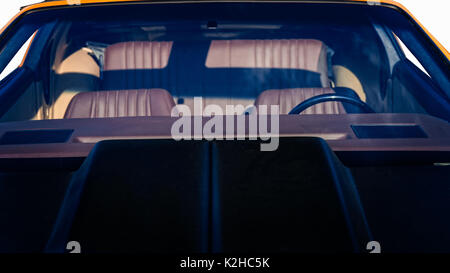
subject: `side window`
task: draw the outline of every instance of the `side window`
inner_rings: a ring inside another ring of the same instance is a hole
[[[0,81],[4,79],[7,76],[13,71],[21,65],[25,57],[30,44],[34,36],[34,34],[29,37],[29,38],[22,46],[17,52],[14,57],[13,57],[5,68],[0,74]]]
[[[394,33],[394,35],[404,54],[406,58],[410,61],[420,69],[427,75],[431,78],[429,74],[420,62],[408,48],[402,41],[400,38],[398,38]]]

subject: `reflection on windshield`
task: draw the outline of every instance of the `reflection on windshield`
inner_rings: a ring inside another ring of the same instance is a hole
[[[332,5],[289,5],[292,9],[282,19],[266,13],[282,7],[276,4],[241,5],[242,10],[236,13],[227,13],[235,4],[222,4],[206,4],[194,10],[190,5],[157,5],[148,10],[145,4],[138,11],[136,6],[124,7],[136,13],[120,13],[116,7],[96,7],[75,9],[69,13],[63,10],[47,12],[60,19],[48,24],[44,20],[45,12],[30,17],[35,24],[41,20],[42,24],[27,58],[39,70],[21,96],[15,98],[2,117],[2,121],[81,118],[111,118],[141,116],[170,116],[171,109],[175,106],[188,109],[193,114],[195,98],[202,98],[201,114],[210,105],[218,106],[224,114],[227,107],[242,106],[235,114],[245,114],[247,107],[278,106],[280,114],[316,115],[321,114],[340,115],[374,113],[409,113],[428,114],[450,121],[448,98],[441,87],[449,82],[438,73],[430,75],[427,71],[439,71],[430,67],[418,67],[409,60],[417,45],[401,38],[406,30],[398,16],[381,7],[351,6],[345,8]],[[166,20],[158,18],[170,9],[174,17],[183,8],[193,12],[190,18]],[[260,11],[249,17],[239,17],[246,7]],[[95,9],[118,17],[104,16],[91,17]],[[25,77],[20,70],[34,70],[26,65],[13,72]],[[352,17],[338,16],[358,10]],[[379,19],[389,15],[392,19],[388,22]],[[208,19],[203,19],[202,11],[208,11]],[[404,50],[406,41],[410,42],[408,46],[407,57]],[[341,9],[342,13],[331,12],[331,8]],[[427,64],[433,66],[433,62],[421,62]],[[127,14],[136,14],[132,19]]]

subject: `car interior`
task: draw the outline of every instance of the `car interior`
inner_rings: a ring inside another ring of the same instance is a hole
[[[51,9],[29,14],[14,27],[25,30],[5,33],[17,49],[33,36],[22,65],[0,81],[0,218],[8,220],[0,228],[0,252],[64,252],[68,240],[80,241],[85,252],[178,252],[212,253],[247,252],[365,252],[365,243],[376,238],[387,252],[449,252],[450,222],[443,212],[449,210],[447,181],[450,168],[450,110],[448,64],[434,50],[424,50],[419,57],[424,69],[407,58],[399,41],[410,42],[409,51],[418,52],[426,43],[410,33],[412,26],[395,9],[362,5],[246,3],[204,3],[200,4],[112,5]],[[247,124],[253,111],[273,105],[280,106],[280,145],[277,151],[269,153],[258,151],[260,141],[175,141],[170,138],[171,126],[178,117],[177,107],[187,106],[193,117],[200,114],[202,124],[212,117],[204,112],[209,105],[219,105],[226,117],[226,105],[242,105],[235,118],[243,115]],[[0,66],[4,67],[15,51],[0,52]],[[202,97],[200,113],[195,105],[196,97]],[[5,39],[0,40],[0,47],[6,47]]]
[[[120,42],[107,46],[103,49],[104,54],[97,57],[89,47],[84,47],[70,54],[59,63],[55,62],[54,90],[49,96],[50,103],[36,100],[34,119],[40,120],[45,111],[49,119],[72,118],[87,118],[149,116],[170,116],[172,108],[176,105],[187,105],[193,111],[193,97],[203,97],[205,107],[210,104],[220,105],[224,110],[226,105],[279,105],[281,114],[288,114],[293,107],[311,97],[337,92],[331,87],[332,82],[329,77],[334,69],[339,73],[336,79],[343,87],[351,86],[358,90],[359,94],[349,88],[335,89],[357,98],[366,98],[361,82],[350,70],[329,64],[328,49],[322,41],[311,39],[260,39],[258,40],[212,40],[208,48],[208,42],[202,43],[135,41]],[[326,102],[307,109],[304,114],[347,114],[345,106],[337,102]],[[8,112],[5,117],[21,120],[25,113],[18,104]],[[184,71],[178,67],[190,63],[190,72]],[[182,60],[183,56],[188,56],[189,60]],[[59,54],[67,55],[66,51]],[[186,83],[181,86],[178,82]]]
[[[101,23],[94,21],[57,22],[48,27],[50,33],[37,33],[37,36],[48,34],[54,42],[47,45],[44,67],[50,67],[49,71],[42,71],[43,81],[24,92],[2,117],[2,121],[99,117],[168,116],[173,105],[187,105],[193,113],[193,97],[203,97],[203,107],[212,104],[219,105],[224,110],[226,105],[243,105],[247,108],[252,105],[279,105],[281,113],[287,114],[299,103],[315,96],[334,93],[353,98],[367,105],[376,113],[425,113],[448,119],[446,106],[432,105],[422,98],[421,88],[442,95],[441,91],[425,72],[420,70],[406,58],[393,32],[385,29],[371,18],[354,17],[351,21],[359,23],[354,25],[335,14],[325,22],[317,22],[307,17],[302,25],[280,22],[268,24],[212,20],[195,22],[189,21],[182,25],[172,22],[157,23],[134,21],[111,25],[108,21]],[[349,103],[329,101],[313,105],[301,114],[339,114],[368,112]],[[330,29],[327,24],[328,20],[340,22],[341,26]],[[163,105],[161,110],[151,111],[151,105]],[[412,84],[410,76],[418,79]]]

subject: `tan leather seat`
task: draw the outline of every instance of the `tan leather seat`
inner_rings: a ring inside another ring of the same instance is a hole
[[[324,94],[335,93],[334,89],[328,88],[297,88],[295,89],[267,90],[259,95],[255,102],[255,106],[267,105],[268,112],[271,105],[279,105],[280,114],[287,114],[296,106],[302,102],[312,97]],[[302,114],[347,114],[341,102],[325,102],[317,104],[306,109]]]
[[[319,86],[326,87],[330,87],[328,76],[327,48],[325,44],[319,40],[309,39],[266,39],[262,40],[213,40],[210,45],[205,65],[209,69],[220,68],[264,68],[287,69],[296,69],[314,72],[320,74],[320,79]],[[219,98],[209,97],[203,97],[203,109],[208,105],[214,104],[218,105],[225,111],[226,105],[243,105],[245,109],[255,101],[251,98],[241,98],[223,97]],[[193,111],[193,97],[183,97],[184,104],[188,106]],[[245,111],[243,111],[236,114],[241,114]]]
[[[73,98],[66,111],[64,118],[90,118],[152,116],[170,116],[172,108],[175,106],[174,100],[168,91],[161,89],[144,89],[140,90],[125,90],[109,91],[87,92],[78,94]],[[167,66],[172,47],[172,42],[123,42],[109,46],[105,50],[103,71],[126,70],[155,69],[161,69]],[[129,77],[125,80],[128,82],[136,81],[138,83],[143,81],[143,77]],[[109,86],[114,86],[114,79]]]
[[[155,41],[153,42],[134,41],[130,42],[124,42],[111,45],[105,49],[104,71],[118,70],[149,69],[161,69],[167,66],[171,52],[173,42],[159,42]]]
[[[175,106],[174,100],[168,91],[161,89],[149,89],[147,90],[131,90],[109,91],[87,92],[77,94],[70,103],[66,111],[64,118],[103,118],[126,117],[149,116],[170,116],[172,108]]]
[[[173,42],[167,41],[132,41],[128,42],[123,42],[111,45],[105,49],[103,71],[101,85],[102,89],[107,90],[117,90],[155,88],[164,88],[161,86],[150,85],[154,79],[148,71],[161,70],[168,66],[169,60],[171,54]]]
[[[269,39],[265,40],[212,40],[205,65],[209,68],[268,68],[291,69],[300,69],[319,73],[322,87],[329,87],[328,72],[327,47],[324,43],[318,40],[310,39]]]

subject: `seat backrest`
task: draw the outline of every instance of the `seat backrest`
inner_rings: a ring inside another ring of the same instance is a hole
[[[102,77],[102,88],[106,90],[131,89],[144,89],[159,88],[170,90],[178,103],[186,105],[193,111],[193,97],[198,96],[203,97],[203,106],[214,104],[219,105],[224,112],[227,105],[250,105],[263,90],[272,89],[311,87],[329,87],[327,46],[319,40],[307,39],[282,39],[260,40],[253,39],[249,40],[213,40],[211,42],[187,43],[179,40],[174,47],[174,42],[153,41],[149,42],[124,42],[115,44],[106,48],[104,58],[104,65]]]
[[[267,109],[270,109],[270,105],[278,105],[280,114],[287,114],[297,105],[306,100],[315,96],[326,94],[335,93],[334,89],[328,88],[296,88],[293,89],[267,90],[260,94],[255,102],[255,106],[267,105]],[[323,102],[306,109],[302,114],[346,114],[346,111],[341,102]]]
[[[104,118],[125,117],[148,116],[171,116],[171,111],[175,104],[173,99],[169,92],[163,89],[148,89],[146,90],[131,90],[109,91],[86,92],[77,94],[70,103],[66,111],[64,118]]]
[[[329,87],[327,48],[322,41],[310,39],[287,39],[277,40],[272,39],[268,40],[213,40],[210,44],[205,64],[207,74],[211,71],[222,71],[226,77],[223,81],[223,86],[229,86],[230,90],[240,90],[240,93],[254,96],[268,87],[282,88],[297,87]],[[217,104],[225,110],[226,104],[247,106],[254,101],[249,98],[233,99],[225,97],[223,98],[204,98],[204,107],[210,104]],[[192,109],[193,101],[192,97],[184,97],[184,103]],[[249,88],[247,81],[256,87],[256,94],[244,90]],[[217,81],[221,81],[219,77],[207,77]]]
[[[364,251],[367,243],[372,240],[351,172],[338,159],[324,140],[317,138],[280,138],[279,149],[269,153],[260,150],[262,142],[249,140],[245,141],[149,140],[124,140],[102,141],[97,144],[78,171],[72,176],[62,205],[46,248],[46,252],[64,252],[68,241],[79,241],[83,253],[239,253],[359,252]],[[174,164],[174,158],[186,158],[182,164]]]
[[[208,143],[202,141],[148,140],[128,140],[124,141],[103,141],[98,143],[71,180],[51,237],[47,245],[47,252],[64,252],[68,241],[80,242],[83,253],[199,253],[206,252],[208,248],[208,230],[209,182],[208,162],[205,158],[208,154]],[[174,159],[181,155],[187,156],[189,160],[182,164],[174,164]]]
[[[319,40],[307,39],[287,39],[277,40],[272,39],[268,40],[215,40],[211,42],[206,62],[207,68],[261,68],[296,69],[319,73],[322,87],[329,87],[327,48],[325,44]]]
[[[315,253],[358,252],[364,250],[371,237],[364,214],[350,171],[342,164],[323,139],[315,138],[280,138],[279,148],[271,152],[260,151],[260,141],[213,141],[211,155],[214,168],[212,214],[212,248],[215,253],[295,253],[304,252]]]
[[[126,83],[127,89],[134,89],[146,82],[147,73],[136,73],[136,70],[160,70],[167,67],[172,49],[173,42],[167,41],[155,42],[145,41],[133,41],[129,42],[122,42],[108,46],[105,50],[103,72],[120,71],[128,71],[132,73],[132,76],[127,76],[124,84],[123,77],[118,78],[114,75],[103,78],[102,85],[104,89],[111,90],[123,89],[123,85]]]
[[[124,42],[111,45],[105,49],[104,62],[104,71],[116,70],[139,69],[160,69],[167,66],[172,47],[173,42],[146,42],[134,41],[132,42]]]

